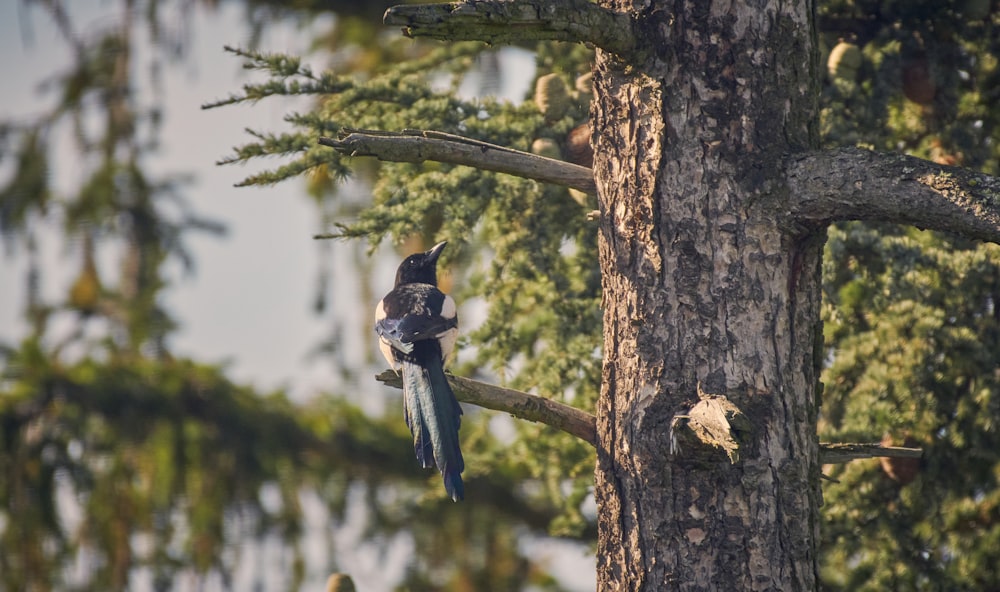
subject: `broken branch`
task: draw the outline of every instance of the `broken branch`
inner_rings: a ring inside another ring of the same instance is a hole
[[[922,449],[905,447],[886,446],[876,443],[843,443],[831,444],[821,444],[820,460],[822,464],[836,464],[848,462],[852,460],[881,457],[898,458],[920,458],[923,453]]]
[[[612,11],[586,0],[566,0],[559,2],[548,0],[475,0],[477,1],[393,6],[387,10],[383,19],[384,24],[402,27],[403,34],[409,37],[424,37],[451,41],[478,40],[493,44],[507,44],[527,41],[550,40],[589,43],[623,57],[634,49],[635,41],[632,19],[626,14]]]

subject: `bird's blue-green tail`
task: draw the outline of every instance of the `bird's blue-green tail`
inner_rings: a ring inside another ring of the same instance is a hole
[[[445,377],[440,351],[436,340],[416,341],[414,350],[401,361],[406,421],[414,438],[414,446],[417,459],[425,469],[436,465],[442,475],[447,493],[453,500],[458,501],[464,498],[464,486],[461,474],[464,469],[464,460],[460,449],[458,433],[462,411]]]

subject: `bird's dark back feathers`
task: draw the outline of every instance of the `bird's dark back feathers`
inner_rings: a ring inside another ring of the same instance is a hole
[[[432,284],[426,283],[408,283],[397,286],[382,301],[385,316],[392,319],[399,318],[409,315],[427,316],[440,314],[445,300],[445,295]]]

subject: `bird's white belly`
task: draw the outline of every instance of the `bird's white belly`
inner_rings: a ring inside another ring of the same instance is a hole
[[[442,358],[445,363],[447,363],[454,350],[458,336],[458,332],[457,328],[453,328],[441,333],[437,335],[438,340],[440,344],[442,352]]]

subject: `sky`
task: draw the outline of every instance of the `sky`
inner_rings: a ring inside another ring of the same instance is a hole
[[[232,147],[251,139],[244,128],[278,132],[288,127],[281,119],[288,112],[307,109],[309,100],[276,98],[257,103],[204,110],[200,106],[238,91],[241,84],[264,79],[241,68],[242,60],[223,51],[223,45],[247,46],[249,35],[240,3],[222,3],[213,12],[196,3],[190,25],[188,58],[163,68],[161,95],[165,106],[160,148],[148,164],[154,175],[191,174],[195,182],[183,192],[199,215],[224,222],[229,232],[222,238],[192,232],[187,240],[197,265],[193,274],[184,273],[179,265],[168,266],[172,282],[165,295],[166,307],[182,325],[170,342],[172,353],[211,363],[226,363],[231,378],[265,389],[285,388],[298,400],[322,391],[342,393],[363,389],[354,377],[345,377],[321,356],[312,355],[316,347],[336,330],[341,343],[336,354],[346,367],[382,369],[371,341],[373,302],[362,302],[363,293],[352,279],[359,263],[371,265],[373,294],[388,292],[400,254],[383,245],[369,261],[366,242],[314,241],[313,235],[331,230],[318,225],[317,209],[298,179],[269,187],[233,187],[249,174],[276,165],[278,161],[222,166],[214,163],[232,153]],[[72,53],[46,12],[10,1],[0,3],[0,48],[5,84],[0,87],[0,120],[17,119],[43,111],[38,107],[54,100],[53,93],[39,92],[40,83],[59,70]],[[21,316],[27,298],[22,288],[28,262],[16,252],[0,246],[0,341],[15,339],[27,330]],[[51,300],[63,299],[80,266],[56,231],[42,237],[43,293]],[[501,80],[499,96],[518,100],[525,95],[535,63],[528,51],[506,49],[499,52],[502,70],[519,74]],[[290,22],[270,23],[258,45],[264,51],[306,56],[312,35]],[[75,0],[69,4],[75,28],[84,34],[109,24],[111,3],[100,0]],[[55,159],[54,185],[70,191],[81,175],[67,134]],[[313,310],[320,269],[329,275],[328,311],[320,318]],[[150,58],[139,44],[136,68],[145,67]],[[359,401],[377,412],[384,401],[376,397]],[[106,254],[108,270],[116,267],[114,253]],[[330,23],[319,20],[309,26],[321,31]],[[11,164],[0,162],[0,180]],[[314,71],[324,70],[324,63],[312,61]],[[476,87],[476,80],[467,80],[466,90]]]
[[[194,182],[183,192],[199,215],[223,221],[229,230],[223,238],[194,234],[187,240],[197,265],[194,274],[185,274],[178,264],[168,268],[172,285],[165,292],[165,306],[181,324],[170,343],[172,353],[202,362],[227,364],[229,377],[262,390],[283,388],[300,401],[326,391],[349,395],[370,412],[381,412],[385,405],[398,405],[398,393],[373,384],[370,375],[383,368],[371,338],[373,302],[366,302],[355,280],[358,262],[366,262],[367,243],[334,241],[319,244],[311,236],[330,229],[319,227],[316,207],[304,192],[304,183],[293,180],[269,188],[237,188],[233,185],[264,165],[218,167],[214,162],[230,154],[232,147],[248,139],[243,129],[281,130],[283,114],[305,105],[282,99],[205,111],[200,105],[233,93],[253,75],[242,69],[240,60],[222,51],[223,44],[247,46],[249,36],[239,4],[221,3],[216,11],[205,10],[198,2],[190,26],[188,58],[164,68],[161,91],[165,109],[160,148],[148,164],[154,175],[191,174]],[[0,87],[0,120],[27,118],[43,112],[55,97],[40,91],[40,84],[66,64],[71,51],[44,11],[10,0],[0,3],[0,64],[4,82]],[[367,592],[389,589],[399,577],[412,543],[405,536],[387,546],[386,555],[356,545],[363,524],[347,524],[333,536],[341,564],[352,566],[352,575]],[[20,317],[25,306],[24,279],[28,267],[23,250],[0,245],[0,342],[16,342],[28,329]],[[581,546],[541,539],[526,539],[522,545],[573,589],[593,589],[594,558]],[[62,299],[79,268],[79,254],[63,243],[55,220],[40,237],[45,299]],[[499,95],[515,100],[524,96],[534,67],[532,54],[521,50],[500,50],[503,71],[522,74],[503,79]],[[312,36],[288,21],[270,24],[258,46],[265,51],[305,55]],[[74,27],[84,34],[108,25],[114,4],[103,0],[75,0],[68,2]],[[83,174],[67,135],[58,142],[52,182],[67,191]],[[374,295],[390,290],[399,253],[384,246],[369,261]],[[364,370],[345,377],[323,356],[309,355],[338,328],[338,356],[343,365]],[[319,270],[329,273],[329,309],[320,317],[313,310]],[[280,549],[247,547],[243,566],[281,561]],[[303,500],[314,530],[307,537],[326,537],[322,524],[327,524],[321,504]],[[137,67],[145,66],[150,58],[138,43]],[[0,181],[6,178],[11,163],[0,161]],[[246,567],[234,585],[252,576]],[[105,253],[109,268],[113,267],[114,253]],[[323,565],[323,557],[310,563]]]
[[[230,95],[253,76],[241,68],[241,61],[221,49],[224,44],[245,45],[248,35],[239,5],[223,3],[216,12],[196,8],[188,53],[192,57],[163,69],[164,122],[161,131],[161,147],[148,166],[155,175],[191,174],[194,182],[184,193],[198,214],[224,222],[229,232],[223,238],[194,233],[188,238],[197,266],[193,274],[185,274],[179,265],[168,266],[172,282],[166,293],[166,306],[182,324],[171,343],[174,354],[214,363],[228,363],[230,377],[266,389],[287,387],[297,398],[345,386],[330,365],[309,357],[310,351],[331,332],[329,325],[312,311],[317,275],[321,264],[336,269],[349,263],[366,245],[339,242],[321,247],[311,237],[318,232],[316,208],[303,193],[303,184],[295,180],[267,188],[237,188],[233,185],[255,170],[275,164],[218,167],[215,162],[231,153],[232,147],[249,139],[243,128],[282,130],[282,116],[297,106],[295,101],[264,101],[255,105],[202,110],[201,104]],[[71,52],[45,12],[15,2],[1,2],[0,7],[0,46],[6,83],[0,87],[0,117],[11,120],[41,112],[38,106],[55,98],[38,90],[41,81],[59,70]],[[5,248],[0,258],[0,339],[8,340],[23,334],[25,258]],[[50,299],[62,298],[79,265],[55,231],[42,237],[44,278],[43,293]],[[269,50],[304,55],[311,37],[289,22],[268,27],[260,46]],[[70,4],[75,27],[83,33],[108,24],[107,3],[94,0],[76,0]],[[53,180],[57,187],[69,188],[80,175],[67,137],[59,150]],[[151,57],[140,50],[135,62],[141,69]],[[322,249],[328,249],[328,257],[321,260]]]

